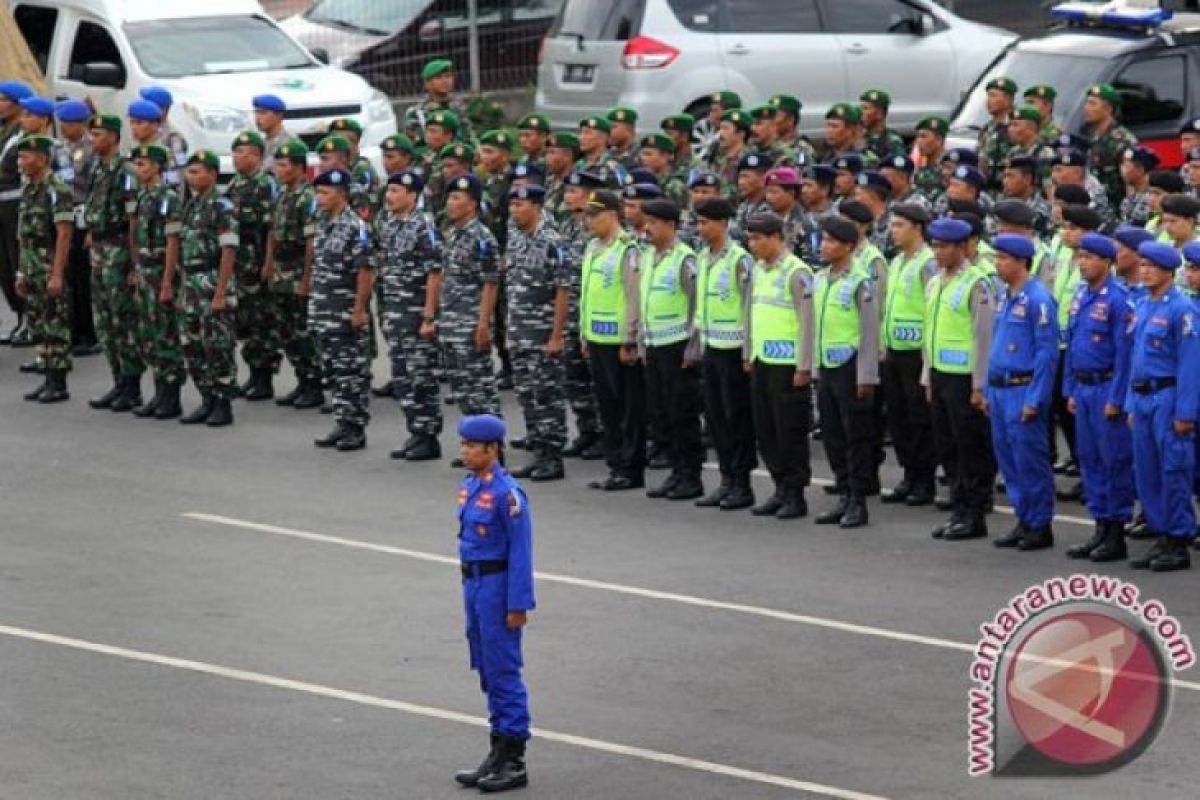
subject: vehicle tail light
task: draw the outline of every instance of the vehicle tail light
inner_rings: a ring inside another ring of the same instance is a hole
[[[628,70],[657,69],[667,66],[675,60],[681,52],[677,49],[651,37],[643,36],[637,36],[626,43],[622,56],[622,65]]]

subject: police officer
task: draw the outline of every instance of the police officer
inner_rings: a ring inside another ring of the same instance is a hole
[[[188,150],[188,144],[184,138],[169,121],[169,114],[174,102],[171,92],[163,86],[147,86],[140,89],[139,94],[142,100],[150,102],[158,106],[161,111],[161,122],[159,130],[160,142],[172,156],[172,167],[176,169],[185,163]]]
[[[69,278],[72,302],[72,335],[73,355],[89,355],[99,352],[91,306],[91,272],[88,251],[85,245],[86,232],[84,214],[87,192],[94,160],[88,133],[88,122],[92,114],[87,104],[79,100],[66,100],[55,105],[55,114],[62,139],[58,154],[59,162],[53,169],[72,189],[75,212],[75,221],[69,268]]]
[[[491,730],[491,750],[477,769],[460,771],[454,776],[457,783],[491,793],[518,788],[529,783],[524,756],[531,729],[527,690],[520,674],[524,662],[521,645],[523,628],[536,605],[534,593],[532,525],[527,497],[514,478],[504,469],[502,452],[506,431],[503,421],[493,415],[466,416],[459,422],[460,458],[469,473],[462,481],[458,490],[459,542],[467,636],[471,668],[479,673],[481,686],[487,696]]]
[[[1130,339],[1126,332],[1133,317],[1128,290],[1109,272],[1117,257],[1117,244],[1110,238],[1091,232],[1082,237],[1076,256],[1084,282],[1073,299],[1069,312],[1064,387],[1070,411],[1076,419],[1076,435],[1086,503],[1096,525],[1092,538],[1067,550],[1068,557],[1103,562],[1126,558],[1125,527],[1132,518],[1134,495],[1131,436],[1121,411],[1128,389]]]
[[[880,317],[874,284],[868,273],[855,265],[855,251],[860,241],[859,226],[845,218],[833,217],[823,222],[822,258],[830,266],[817,275],[812,291],[816,322],[813,339],[819,375],[818,402],[825,450],[840,494],[836,506],[814,518],[817,524],[838,524],[843,528],[860,528],[868,523],[866,497],[878,483],[875,455],[875,394],[879,368]]]
[[[316,330],[322,361],[322,373],[332,387],[335,426],[329,434],[314,441],[316,447],[353,451],[366,446],[365,428],[369,421],[370,365],[368,356],[369,304],[373,286],[373,240],[367,223],[349,207],[349,191],[354,179],[347,170],[336,168],[322,173],[314,180],[317,206],[324,213],[317,230],[314,251],[313,284],[309,302],[309,319]]]
[[[514,224],[505,254],[504,271],[509,293],[507,332],[510,341],[515,387],[526,422],[526,447],[535,457],[530,464],[514,472],[514,476],[539,481],[559,480],[564,476],[562,453],[567,437],[563,361],[572,276],[569,262],[564,258],[561,238],[542,214],[545,190],[536,184],[512,187],[508,194],[509,214]]]
[[[611,491],[620,491],[643,487],[646,461],[646,402],[643,370],[639,361],[640,312],[639,289],[640,252],[637,242],[621,230],[618,214],[620,202],[616,194],[599,189],[591,193],[585,205],[586,222],[592,237],[584,252],[581,271],[580,322],[583,355],[590,361],[596,398],[603,425],[605,456],[610,475],[608,479],[589,482],[589,488]]]
[[[421,462],[442,457],[438,438],[444,425],[435,370],[438,348],[432,337],[421,337],[421,325],[436,321],[438,289],[445,263],[444,242],[440,233],[417,208],[424,186],[421,175],[411,170],[389,175],[385,198],[387,212],[383,217],[386,221],[379,229],[379,278],[382,289],[382,306],[385,336],[388,344],[394,390],[403,410],[409,437],[390,457]]]
[[[1135,480],[1149,528],[1159,539],[1141,556],[1130,560],[1130,566],[1159,572],[1190,568],[1188,544],[1195,534],[1196,520],[1191,497],[1195,455],[1195,430],[1200,384],[1200,340],[1194,304],[1173,282],[1174,272],[1182,265],[1179,252],[1160,242],[1148,242],[1139,246],[1142,280],[1148,293],[1136,304],[1132,327],[1130,385],[1125,407],[1133,433]]]
[[[288,132],[282,123],[287,109],[286,103],[275,94],[261,94],[252,98],[252,104],[255,126],[263,139],[263,167],[268,170],[273,170],[277,151],[286,143],[301,141]]]
[[[9,80],[0,82],[0,285],[9,306],[18,319],[14,328],[0,337],[0,344],[16,343],[26,345],[32,343],[24,321],[25,303],[15,290],[15,275],[19,271],[18,238],[18,208],[22,187],[16,146],[22,135],[20,124],[22,113],[20,101],[33,95],[32,90],[23,82]]]
[[[988,536],[985,517],[995,473],[988,420],[984,414],[987,365],[993,327],[992,283],[986,273],[966,261],[966,243],[973,232],[969,223],[955,218],[932,221],[927,231],[940,270],[927,287],[924,382],[931,407],[935,446],[951,487],[952,516],[948,522],[932,531],[933,538],[958,540]]]
[[[1012,530],[992,543],[997,547],[1014,547],[1024,552],[1052,546],[1053,480],[1049,450],[1050,399],[1058,357],[1058,334],[1055,304],[1046,287],[1030,275],[1030,266],[1036,251],[1033,239],[1015,234],[1000,234],[993,239],[998,273],[1006,288],[999,300],[988,363],[988,386],[985,409],[990,419],[993,447],[1018,521]]]

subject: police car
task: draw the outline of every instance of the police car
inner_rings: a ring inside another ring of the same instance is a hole
[[[1039,84],[1049,84],[1057,90],[1055,117],[1065,132],[1078,132],[1082,125],[1082,107],[1088,87],[1098,83],[1112,84],[1123,98],[1120,120],[1148,147],[1158,152],[1164,167],[1180,166],[1182,159],[1179,142],[1180,127],[1200,113],[1200,12],[1196,0],[1177,0],[1159,3],[1152,0],[1119,0],[1115,2],[1069,2],[1055,6],[1050,13],[1059,23],[1044,36],[1020,40],[1009,47],[978,79],[953,117],[946,147],[975,147],[978,131],[988,122],[984,86],[995,77],[1004,76],[1014,80],[1020,89]]]

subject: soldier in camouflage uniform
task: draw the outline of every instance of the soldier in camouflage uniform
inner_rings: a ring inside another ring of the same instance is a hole
[[[610,124],[610,132],[608,145],[610,157],[627,172],[638,166],[640,162],[638,155],[638,144],[636,126],[638,115],[635,110],[628,108],[614,108],[607,113],[606,118]]]
[[[1103,185],[1096,176],[1087,171],[1088,156],[1079,150],[1059,150],[1051,168],[1050,181],[1054,187],[1070,184],[1078,185],[1085,188],[1090,198],[1090,206],[1097,211],[1105,222],[1113,221],[1114,212],[1109,200],[1108,194]]]
[[[508,170],[513,142],[509,134],[501,130],[486,131],[480,138],[480,162],[483,169],[483,200],[480,211],[481,219],[495,237],[500,253],[505,251],[509,227],[507,195],[510,185]],[[498,290],[493,336],[497,352],[501,362],[501,369],[497,377],[498,388],[507,390],[514,387],[513,371],[506,332],[508,300],[506,281],[502,272]]]
[[[1053,233],[1052,210],[1041,188],[1042,184],[1037,178],[1040,166],[1033,158],[1026,156],[1010,156],[1004,167],[1002,182],[1002,192],[996,201],[1013,200],[1019,201],[1029,207],[1032,213],[1031,226],[1041,238],[1048,239]]]
[[[329,434],[313,442],[318,447],[349,451],[361,449],[366,445],[365,428],[369,421],[370,382],[371,378],[369,351],[370,320],[369,305],[372,292],[374,244],[369,225],[349,207],[349,194],[353,179],[348,170],[337,168],[319,174],[315,181],[317,205],[322,212],[315,239],[312,289],[309,300],[309,319],[318,339],[324,377],[332,385],[334,428]]]
[[[328,135],[317,144],[319,171],[326,172],[335,169],[342,169],[352,174],[352,146],[347,139],[339,135]],[[348,194],[351,209],[365,221],[369,221],[374,213],[372,195],[361,181],[356,180],[350,185]]]
[[[273,171],[275,162],[275,154],[282,145],[300,140],[286,130],[283,124],[284,114],[287,110],[286,103],[275,94],[262,94],[252,98],[253,115],[256,129],[262,134],[264,145],[263,163],[266,170]]]
[[[441,282],[444,262],[444,243],[439,231],[416,209],[423,189],[422,177],[413,171],[390,175],[386,192],[387,220],[378,230],[379,249],[377,259],[378,280],[382,288],[385,336],[389,349],[394,391],[401,404],[410,436],[401,447],[391,452],[391,458],[422,461],[440,458],[441,450],[437,437],[442,431],[443,421],[435,368],[438,347],[431,337],[421,337],[422,325],[436,320],[437,285]]]
[[[929,200],[913,184],[913,175],[915,168],[913,161],[907,155],[896,155],[882,161],[879,168],[880,173],[886,178],[891,186],[891,193],[888,202],[890,206],[902,204],[915,204],[927,209],[931,206]]]
[[[463,142],[456,142],[443,148],[440,157],[440,176],[442,191],[435,201],[438,211],[433,215],[436,226],[446,235],[446,230],[449,225],[446,212],[445,205],[449,186],[455,179],[472,173],[475,160],[475,151],[471,145]],[[429,192],[427,184],[426,195]]]
[[[423,172],[421,165],[417,161],[416,149],[411,139],[406,134],[394,134],[382,140],[380,144],[381,158],[384,174],[386,176],[409,170]]]
[[[698,218],[694,209],[704,200],[721,196],[721,189],[720,178],[714,173],[706,171],[696,171],[689,182],[689,202],[684,208],[679,229],[678,238],[694,250],[698,250],[704,245],[699,235]]]
[[[147,99],[142,99],[131,102],[127,109],[127,115],[135,146],[146,144],[159,144],[166,148],[172,156],[163,180],[170,186],[179,190],[184,189],[181,171],[187,159],[187,146],[178,134],[168,129],[164,121],[164,110],[157,104]]]
[[[663,195],[682,208],[686,207],[688,198],[686,184],[673,168],[674,143],[668,135],[651,133],[642,138],[639,154],[643,168],[650,171],[663,191]]]
[[[811,142],[798,129],[802,105],[800,100],[794,96],[783,94],[776,94],[771,97],[767,104],[775,110],[774,119],[778,137],[790,155],[788,163],[800,169],[817,162],[817,153]]]
[[[826,163],[833,163],[844,156],[856,156],[861,159],[863,168],[874,169],[879,163],[879,156],[872,151],[866,150],[862,124],[862,110],[859,106],[846,103],[837,103],[826,112],[824,125],[826,148],[822,161]]]
[[[779,139],[775,119],[776,109],[768,103],[754,108],[748,112],[752,118],[751,133],[749,144],[753,150],[770,158],[773,164],[777,166],[792,165],[792,153],[783,142]]]
[[[274,397],[272,379],[279,366],[281,343],[279,336],[279,316],[274,296],[262,283],[262,273],[272,212],[278,192],[278,184],[262,167],[264,140],[257,132],[244,131],[233,140],[232,147],[235,173],[224,194],[232,203],[239,233],[239,243],[235,271],[235,282],[237,289],[237,334],[242,343],[242,356],[250,370],[250,378],[240,389],[242,396],[251,402]]]
[[[691,141],[695,120],[693,116],[685,113],[668,116],[661,121],[661,130],[673,141],[673,162],[675,176],[679,178],[684,188],[688,185],[693,172],[699,168],[698,161],[693,153]]]
[[[571,212],[566,208],[565,195],[567,180],[573,171],[574,165],[578,158],[578,136],[573,133],[556,133],[549,135],[546,156],[546,170],[545,187],[547,192],[545,206],[559,225],[571,217]]]
[[[425,187],[422,203],[422,210],[433,218],[441,213],[441,204],[444,200],[446,182],[443,175],[442,152],[454,142],[459,130],[459,119],[452,111],[436,111],[427,118],[424,134],[427,150],[421,161],[421,167],[425,181]]]
[[[893,130],[887,127],[887,117],[890,106],[890,95],[885,91],[877,89],[869,89],[861,94],[859,98],[864,130],[864,141],[866,150],[875,154],[881,163],[891,157],[905,155],[907,147],[902,137]]]
[[[546,153],[551,133],[551,126],[549,120],[545,115],[537,113],[530,113],[521,118],[517,123],[518,137],[518,143],[522,152],[517,162],[532,165],[545,170],[546,166]]]
[[[831,216],[836,215],[836,207],[833,201],[834,186],[837,174],[833,166],[822,164],[813,164],[802,172],[800,198],[804,210],[802,243],[797,255],[816,270],[825,264],[821,257],[822,223]]]
[[[737,209],[732,225],[737,235],[744,236],[747,229],[746,224],[750,217],[770,211],[764,198],[766,174],[772,166],[770,159],[757,153],[746,153],[740,161],[737,177],[738,198]]]
[[[113,376],[113,389],[89,402],[92,408],[129,411],[141,403],[140,378],[145,366],[136,337],[139,304],[136,287],[131,283],[130,216],[136,202],[134,179],[118,152],[121,120],[114,116],[96,114],[89,123],[89,135],[96,158],[85,201],[84,219],[88,232],[87,246],[91,259],[92,295],[96,328]]]
[[[1054,150],[1042,141],[1039,133],[1043,124],[1043,118],[1039,110],[1031,106],[1022,106],[1012,112],[1007,131],[1009,143],[1005,162],[988,166],[1002,179],[1004,164],[1013,157],[1026,157],[1034,160],[1039,166],[1039,181],[1044,183],[1048,176],[1049,165],[1055,154]]]
[[[913,184],[931,203],[935,203],[944,191],[945,182],[941,169],[941,160],[944,153],[945,139],[949,126],[948,121],[941,117],[931,116],[918,121],[915,143],[920,157],[920,164],[913,174]]]
[[[220,164],[218,156],[210,150],[198,150],[188,159],[185,175],[191,194],[183,210],[180,267],[180,336],[188,370],[201,396],[201,405],[179,422],[191,425],[203,423],[215,427],[231,424],[233,420],[231,401],[236,390],[236,318],[237,290],[234,272],[240,238],[233,203],[217,193],[216,184]]]
[[[1054,121],[1054,106],[1057,96],[1056,90],[1048,85],[1041,84],[1029,87],[1023,93],[1023,98],[1026,104],[1038,109],[1041,114],[1043,122],[1039,134],[1039,138],[1043,144],[1054,147],[1057,140],[1062,133],[1061,127]]]
[[[70,337],[70,295],[65,275],[74,217],[71,189],[49,169],[55,142],[48,135],[25,135],[16,145],[20,170],[25,178],[18,210],[18,238],[19,258],[15,290],[24,300],[31,330],[39,345],[39,355],[46,374],[42,385],[25,395],[26,400],[53,403],[69,399],[66,377],[71,368]]]
[[[712,159],[708,162],[708,169],[718,175],[721,180],[723,194],[736,203],[738,195],[737,187],[739,164],[747,151],[746,142],[751,126],[752,121],[749,114],[739,109],[732,109],[723,114],[718,133],[719,148]]]
[[[297,384],[293,391],[276,400],[277,404],[303,410],[321,406],[323,402],[322,376],[317,342],[308,322],[308,300],[311,290],[317,209],[314,190],[306,178],[307,148],[300,140],[284,143],[274,154],[276,176],[280,189],[272,212],[270,233],[262,278],[264,291],[269,292],[275,314],[276,335],[271,342],[281,345],[296,376]],[[271,357],[278,359],[277,351]]]
[[[979,132],[977,146],[981,170],[989,179],[989,185],[999,187],[999,167],[1007,157],[1010,146],[1007,131],[1017,89],[1015,82],[1005,77],[996,77],[986,84],[987,97],[986,102],[987,110],[991,117],[985,126]]]
[[[591,116],[581,120],[579,132],[580,157],[575,166],[576,171],[585,171],[599,176],[612,188],[618,189],[624,185],[627,171],[611,154],[608,148],[611,124],[606,117]]]
[[[877,171],[864,171],[857,176],[857,186],[852,198],[870,211],[870,218],[863,233],[863,240],[860,244],[860,249],[868,243],[875,246],[888,262],[895,254],[896,249],[892,240],[890,207],[888,201],[892,188],[886,177]],[[883,279],[879,281],[881,295],[886,281],[886,269],[883,269]],[[844,212],[844,205],[840,210]]]
[[[162,180],[171,156],[161,145],[140,145],[132,151],[131,158],[140,189],[133,217],[136,250],[134,264],[139,302],[137,339],[144,362],[152,368],[156,394],[132,413],[141,418],[172,419],[181,416],[180,394],[186,372],[176,308],[179,298],[177,278],[182,226],[182,206],[178,193]]]
[[[505,253],[503,271],[510,293],[508,330],[513,356],[515,386],[526,422],[526,447],[535,459],[525,467],[513,470],[514,477],[545,481],[561,479],[564,474],[562,455],[567,436],[563,361],[572,276],[571,264],[564,257],[560,237],[542,218],[545,189],[536,185],[515,186],[509,193],[510,213],[515,225]]]
[[[453,62],[446,59],[436,59],[428,62],[422,69],[422,78],[427,95],[417,107],[419,117],[424,120],[423,124],[427,126],[431,118],[440,112],[451,112],[456,118],[458,133],[465,142],[474,139],[470,123],[466,102],[460,97],[455,95],[455,75]],[[430,148],[438,149],[434,145],[430,144]]]
[[[342,137],[350,144],[348,158],[349,170],[352,176],[355,190],[366,197],[365,208],[360,203],[353,207],[368,223],[382,206],[382,184],[372,164],[360,151],[360,144],[363,131],[361,124],[351,118],[338,118],[329,125],[328,135]]]
[[[1159,165],[1159,158],[1155,152],[1147,148],[1141,146],[1126,149],[1122,155],[1120,169],[1126,191],[1119,210],[1119,220],[1124,223],[1144,228],[1150,218],[1151,214],[1149,199],[1150,182],[1149,175]]]
[[[774,167],[766,174],[764,198],[768,209],[783,220],[783,236],[787,252],[801,256],[804,240],[804,210],[799,201],[801,186],[800,176],[793,166]]]
[[[1121,94],[1110,84],[1097,84],[1089,88],[1083,109],[1084,130],[1090,141],[1088,152],[1088,169],[1099,181],[1105,190],[1111,207],[1118,208],[1124,196],[1124,184],[1121,178],[1119,161],[1125,150],[1137,146],[1138,140],[1134,134],[1118,122],[1117,115],[1122,103]]]

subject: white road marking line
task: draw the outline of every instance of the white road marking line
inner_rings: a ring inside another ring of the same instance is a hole
[[[691,606],[731,612],[856,634],[971,653],[975,652],[975,645],[968,643],[774,609],[564,575],[537,571],[534,578],[541,581]],[[279,536],[415,559],[422,561],[458,566],[458,559],[439,554],[401,548],[375,543],[197,512],[185,512],[179,516],[191,520],[261,532]],[[1176,679],[1173,685],[1200,692],[1200,684]]]
[[[1074,524],[1092,528],[1096,523],[1093,519],[1066,515],[1054,515],[1054,521],[1067,524]],[[835,481],[823,478],[814,477],[809,480],[813,486],[833,486]],[[1011,507],[996,504],[993,511],[1011,516],[1015,516],[1015,510]],[[754,469],[751,474],[759,477],[770,478],[769,472],[761,469]],[[720,465],[708,462],[703,465],[706,470],[718,470]]]
[[[485,728],[490,726],[486,719],[446,709],[428,706],[199,661],[121,647],[0,624],[0,635],[133,661],[321,697],[423,717]],[[845,800],[887,800],[879,796],[649,749],[535,727],[532,733],[536,738],[590,750],[763,784]]]

